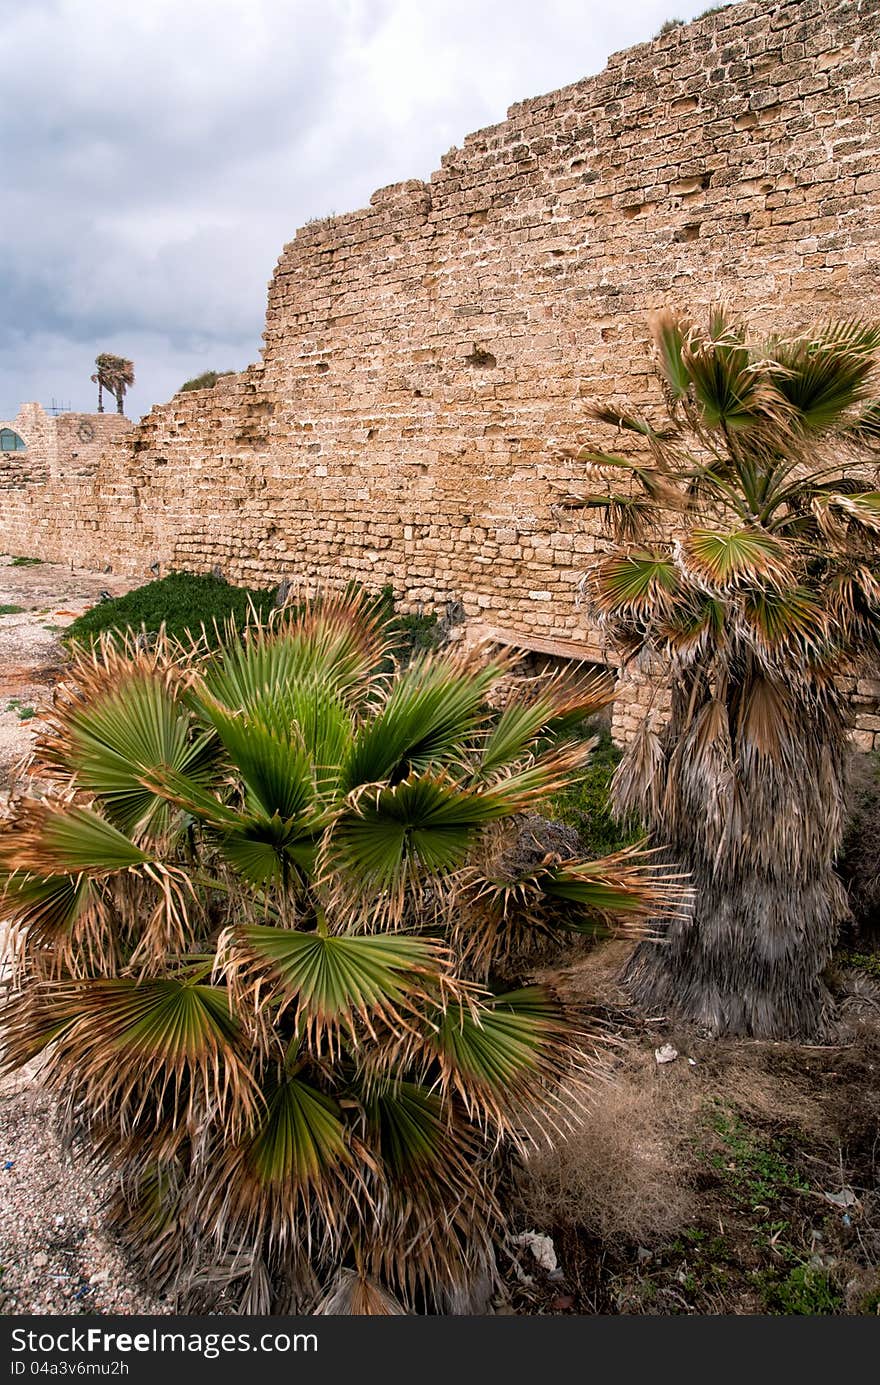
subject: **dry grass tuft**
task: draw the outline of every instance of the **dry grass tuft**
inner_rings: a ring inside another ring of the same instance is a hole
[[[540,1229],[569,1228],[587,1232],[607,1246],[630,1244],[652,1245],[669,1237],[694,1218],[696,1208],[689,1145],[697,1123],[702,1093],[686,1072],[658,1071],[652,1052],[628,1050],[625,1058],[596,1098],[596,1104],[581,1127],[553,1150],[539,1148],[518,1172],[514,1194],[516,1209],[527,1223]]]

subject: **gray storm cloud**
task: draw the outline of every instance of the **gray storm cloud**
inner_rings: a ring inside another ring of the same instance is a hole
[[[93,408],[92,363],[98,350],[113,350],[135,359],[137,379],[128,407],[135,418],[203,368],[240,368],[258,355],[268,279],[282,246],[307,219],[364,205],[374,188],[406,177],[428,177],[445,151],[471,130],[504,118],[509,103],[566,84],[602,67],[609,52],[652,36],[669,14],[668,0],[639,0],[617,9],[588,0],[483,0],[321,0],[151,0],[137,7],[92,0],[0,0],[0,49],[4,72],[0,127],[3,215],[0,219],[0,416],[27,398]],[[694,2],[675,8],[686,19],[706,6]]]

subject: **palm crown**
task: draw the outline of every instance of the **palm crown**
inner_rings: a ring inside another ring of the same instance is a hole
[[[146,1251],[158,1283],[185,1283],[206,1275],[243,1282],[246,1306],[323,1304],[327,1312],[439,1307],[487,1261],[501,1221],[494,1190],[500,1150],[536,1121],[556,1125],[590,1068],[590,1043],[545,990],[484,984],[535,933],[595,930],[617,915],[635,922],[678,904],[677,881],[632,851],[593,863],[548,857],[522,871],[505,850],[503,824],[547,796],[585,760],[590,750],[571,730],[611,696],[603,681],[584,675],[527,686],[494,713],[488,704],[505,667],[468,654],[433,654],[388,673],[383,628],[362,598],[321,601],[226,637],[215,654],[161,640],[152,651],[110,643],[78,658],[37,754],[36,770],[48,780],[44,798],[19,801],[0,838],[0,864],[6,872],[4,909],[17,937],[16,990],[7,1005],[7,1063],[17,1065],[40,1053],[69,1117],[120,1172],[115,1224]]]
[[[604,492],[571,497],[570,504],[603,511],[618,545],[585,580],[591,600],[627,659],[651,660],[658,685],[671,681],[672,712],[662,735],[649,717],[617,772],[615,795],[620,808],[637,808],[694,877],[698,915],[673,927],[663,955],[641,948],[634,974],[645,1000],[680,1008],[714,1027],[775,1034],[810,1031],[818,1023],[821,995],[818,981],[845,905],[830,868],[840,839],[846,711],[835,679],[853,665],[876,659],[880,646],[880,500],[871,453],[880,442],[877,366],[880,330],[857,321],[839,322],[812,334],[752,344],[743,326],[719,307],[703,331],[669,312],[658,314],[651,325],[666,417],[657,423],[623,408],[593,407],[591,414],[632,445],[617,452],[586,446],[575,453],[590,475],[604,479]]]

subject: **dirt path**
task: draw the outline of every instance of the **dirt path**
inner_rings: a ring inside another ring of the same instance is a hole
[[[6,798],[15,767],[28,757],[34,732],[41,725],[35,711],[50,699],[53,685],[61,675],[65,655],[58,639],[73,619],[99,601],[103,590],[120,596],[131,588],[133,580],[51,564],[17,560],[7,555],[0,557],[0,796]]]
[[[155,1302],[133,1278],[123,1259],[102,1233],[100,1209],[104,1188],[80,1155],[65,1149],[53,1128],[53,1103],[29,1069],[0,1081],[0,1314],[138,1313],[169,1312],[169,1306]],[[7,555],[0,558],[0,817],[14,777],[22,787],[34,733],[41,724],[35,710],[49,702],[53,686],[63,672],[64,652],[58,638],[75,617],[96,603],[104,590],[122,596],[134,583],[129,579],[42,563],[17,563]]]

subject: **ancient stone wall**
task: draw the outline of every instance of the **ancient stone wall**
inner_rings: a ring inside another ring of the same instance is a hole
[[[880,0],[791,0],[781,4],[740,4],[612,57],[601,74],[513,107],[504,123],[469,135],[430,178],[380,190],[366,209],[306,226],[284,250],[270,285],[262,361],[208,391],[185,393],[152,410],[124,444],[108,449],[94,477],[65,476],[3,495],[0,546],[142,572],[152,563],[223,572],[236,581],[391,584],[410,608],[460,601],[471,623],[534,647],[605,658],[601,635],[577,604],[577,582],[603,545],[602,533],[557,506],[560,494],[578,475],[558,450],[584,436],[584,398],[625,396],[647,405],[654,395],[645,345],[647,312],[665,303],[699,309],[725,296],[758,327],[793,329],[827,315],[880,312]]]
[[[116,414],[94,414],[70,411],[54,416],[46,413],[38,403],[22,404],[14,420],[0,420],[0,428],[10,428],[27,444],[24,451],[0,453],[0,489],[17,489],[26,484],[56,482],[64,491],[79,479],[95,475],[107,449],[123,441],[132,428],[130,421]],[[0,533],[5,532],[6,524],[12,525],[15,512],[14,502],[10,497],[9,505],[0,510]],[[39,505],[46,505],[52,493],[44,491],[31,497]]]

